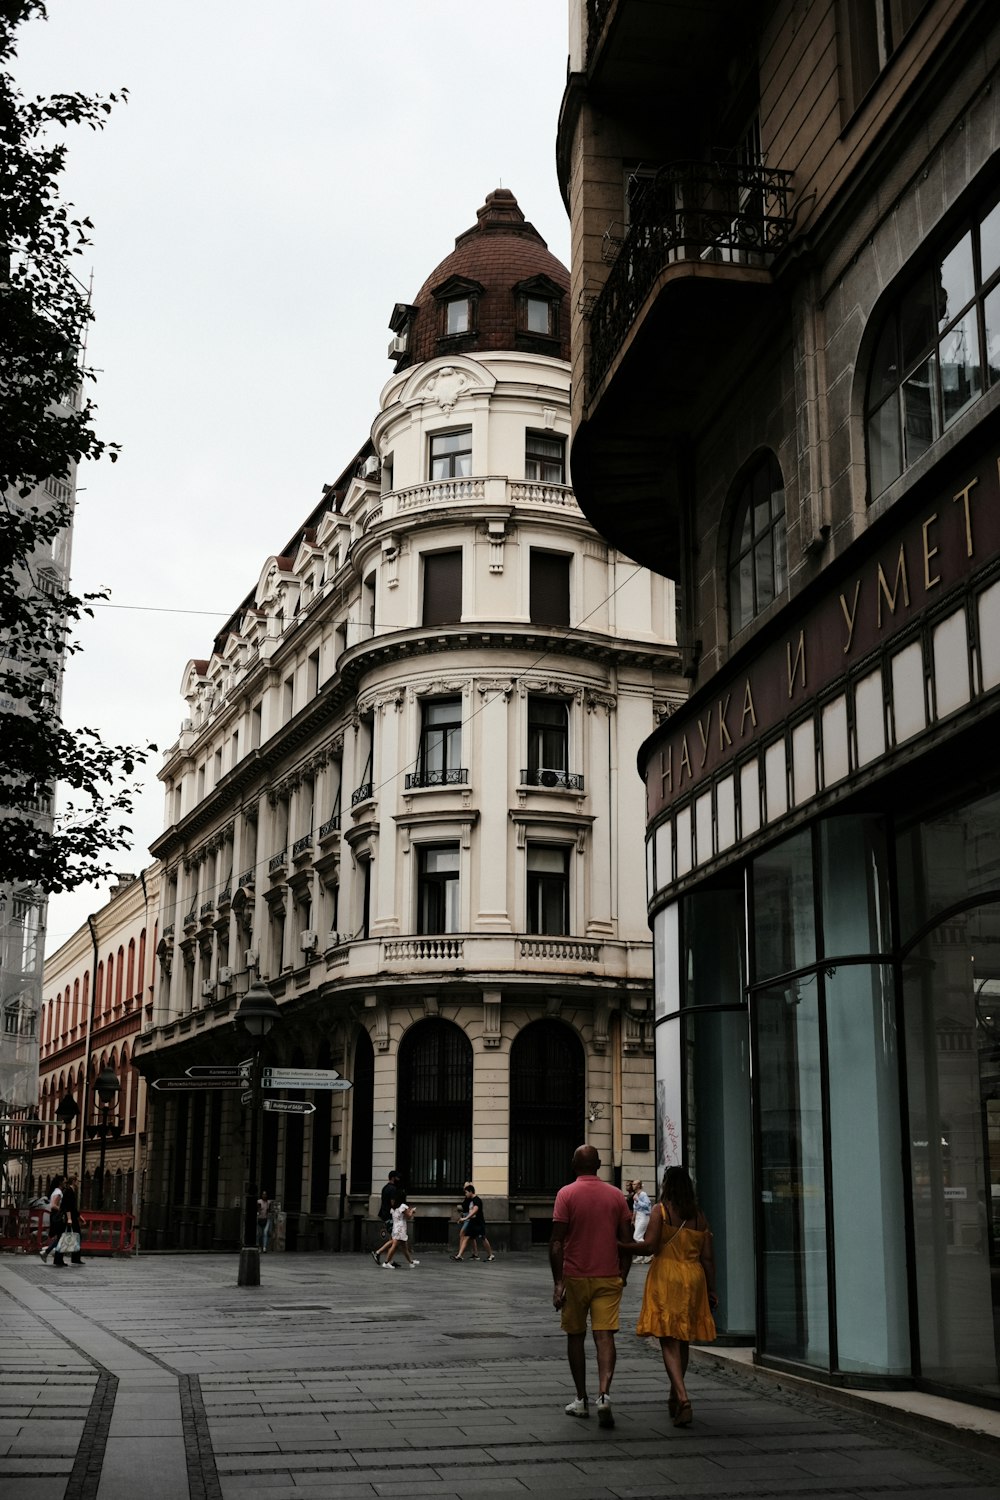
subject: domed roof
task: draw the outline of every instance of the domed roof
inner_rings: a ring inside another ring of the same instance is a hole
[[[548,249],[545,240],[524,217],[511,190],[500,187],[489,194],[477,215],[477,223],[456,238],[455,249],[439,264],[423,284],[413,304],[397,304],[389,325],[396,335],[388,351],[398,371],[438,355],[514,349],[570,358],[568,297],[570,282],[568,270]]]

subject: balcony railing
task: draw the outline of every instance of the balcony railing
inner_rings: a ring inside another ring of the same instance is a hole
[[[682,162],[662,167],[633,202],[631,222],[607,280],[590,311],[590,390],[597,389],[631,328],[658,274],[669,264],[695,262],[766,267],[787,242],[793,224],[788,211],[791,173],[759,164],[728,162]]]
[[[398,492],[395,496],[395,509],[397,513],[409,510],[423,509],[428,505],[475,501],[484,501],[486,494],[486,480],[482,478],[459,478],[429,482]]]
[[[298,858],[306,854],[312,850],[313,842],[313,836],[311,832],[295,840],[292,846],[292,854],[293,858]]]
[[[193,909],[185,915],[183,925],[187,927],[195,926],[197,922],[197,911]]]
[[[549,768],[525,768],[521,770],[520,777],[522,785],[543,787],[548,789],[561,788],[580,792],[584,791],[584,774]]]
[[[253,886],[255,878],[255,870],[252,868],[240,876],[238,882],[238,888],[243,889],[249,886]]]
[[[286,867],[287,863],[287,850],[283,850],[278,853],[270,857],[268,864],[268,873],[272,874]]]
[[[587,942],[564,938],[550,938],[520,938],[519,943],[520,956],[525,958],[580,962],[598,964],[601,954],[601,945],[597,943]]]
[[[215,903],[211,900],[207,900],[200,905],[200,915],[203,917],[212,913],[215,908]]]
[[[405,789],[468,784],[468,768],[445,768],[447,769],[421,770],[405,775]]]
[[[415,938],[384,940],[383,955],[386,961],[403,960],[407,962],[420,961],[432,961],[436,962],[461,959],[463,955],[463,938],[442,935]]]
[[[371,799],[373,796],[373,783],[369,782],[364,784],[359,787],[352,793],[351,802],[352,808],[364,801]]]

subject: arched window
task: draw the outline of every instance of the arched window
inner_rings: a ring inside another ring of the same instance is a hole
[[[109,953],[106,966],[106,976],[107,982],[104,997],[104,1010],[106,1014],[111,1009],[113,996],[114,972],[114,959],[113,954]]]
[[[104,967],[103,962],[99,962],[97,968],[95,992],[95,1008],[99,1010],[102,1004],[104,984]]]
[[[125,990],[125,1000],[131,1000],[135,994],[135,967],[136,949],[135,940],[131,939],[128,946],[127,963],[127,974]]]
[[[138,966],[136,978],[136,998],[141,1000],[143,996],[145,980],[146,946],[146,930],[144,927],[140,933],[138,951]]]
[[[123,995],[123,987],[125,956],[123,945],[118,948],[115,1000],[115,1004],[116,1008],[120,1008]]]
[[[931,447],[961,414],[1000,379],[1000,206],[993,197],[988,208],[974,212],[942,245],[891,303],[880,326],[868,378],[865,411],[870,500],[876,498]]]
[[[510,1192],[554,1194],[570,1177],[570,1165],[574,1151],[584,1138],[584,1054],[582,1044],[570,1027],[556,1020],[540,1020],[525,1027],[513,1041],[510,1056]]]
[[[401,1152],[396,1160],[408,1193],[459,1192],[472,1167],[472,1048],[464,1032],[452,1023],[437,1017],[414,1024],[400,1042],[397,1067],[398,1093],[397,1142]]]
[[[735,635],[760,614],[785,589],[787,578],[785,499],[781,469],[774,454],[768,452],[755,462],[745,475],[738,493],[731,528],[727,571],[731,636]]]

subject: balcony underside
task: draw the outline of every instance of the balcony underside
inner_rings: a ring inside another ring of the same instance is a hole
[[[573,441],[572,470],[577,501],[594,528],[623,553],[666,577],[682,578],[684,496],[692,490],[687,474],[692,441],[718,412],[720,404],[739,395],[737,364],[746,364],[757,340],[766,336],[764,319],[776,296],[769,271],[751,267],[712,265],[696,261],[666,265],[660,272],[600,384],[587,403]]]
[[[637,101],[656,100],[660,109],[689,109],[701,99],[704,79],[718,73],[720,41],[734,48],[756,20],[757,6],[750,0],[605,0],[589,6],[592,30],[588,54],[589,85],[605,98],[627,100],[634,106]]]

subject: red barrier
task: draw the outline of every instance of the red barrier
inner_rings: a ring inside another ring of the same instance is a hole
[[[135,1249],[135,1220],[133,1214],[110,1211],[98,1211],[91,1209],[83,1213],[84,1229],[82,1236],[81,1249],[84,1254],[132,1254]],[[0,1251],[29,1254],[38,1252],[48,1237],[47,1210],[10,1207],[0,1212]]]

